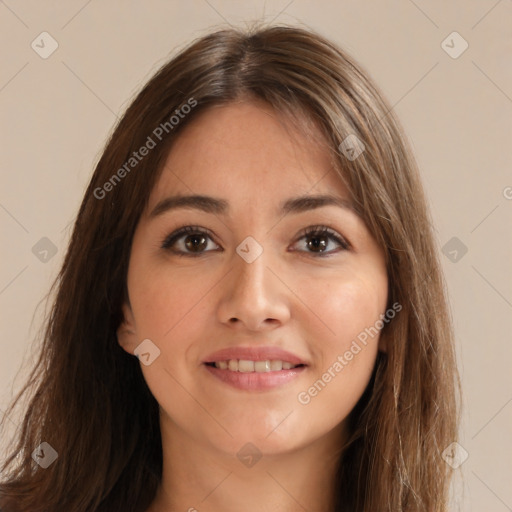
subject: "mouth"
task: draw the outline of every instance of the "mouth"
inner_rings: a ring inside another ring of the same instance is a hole
[[[204,363],[208,366],[224,371],[246,373],[260,373],[279,372],[304,367],[307,365],[301,363],[295,364],[289,361],[279,360],[257,360],[230,359],[208,362]]]
[[[206,370],[209,377],[213,377],[212,384],[220,382],[223,387],[227,385],[238,390],[251,391],[265,391],[280,388],[296,379],[307,370],[308,362],[297,355],[274,345],[266,346],[239,346],[227,347],[210,354],[203,361],[202,367]]]
[[[303,363],[293,363],[289,361],[273,359],[262,360],[232,359],[206,362],[202,365],[206,369],[208,374],[214,378],[214,382],[220,382],[223,387],[226,385],[232,389],[240,390],[248,392],[263,392],[278,389],[298,378],[307,369],[307,365]]]

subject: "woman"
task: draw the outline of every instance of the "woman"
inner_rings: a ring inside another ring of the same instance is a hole
[[[396,119],[374,85],[349,56],[322,37],[298,28],[272,27],[246,32],[225,29],[199,39],[160,69],[137,96],[115,129],[86,191],[60,275],[39,361],[23,393],[34,391],[15,447],[5,463],[0,493],[1,511],[159,511],[192,510],[445,511],[451,471],[440,455],[457,437],[456,399],[457,380],[448,307],[428,210],[415,164]]]

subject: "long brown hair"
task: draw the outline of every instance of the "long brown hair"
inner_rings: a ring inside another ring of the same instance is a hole
[[[158,405],[144,381],[139,362],[120,348],[115,337],[126,292],[126,277],[133,233],[169,150],[183,127],[208,107],[248,97],[263,100],[281,114],[315,122],[332,152],[333,160],[367,226],[386,253],[389,282],[389,304],[400,303],[403,310],[381,331],[387,340],[387,353],[379,354],[371,382],[350,417],[352,435],[339,460],[335,511],[445,512],[451,470],[440,453],[456,438],[458,381],[452,344],[453,336],[447,299],[431,222],[417,168],[397,119],[373,83],[350,56],[322,37],[307,30],[287,27],[261,27],[249,30],[220,30],[199,39],[162,67],[135,98],[110,137],[82,201],[63,266],[54,285],[55,298],[44,332],[40,355],[28,381],[7,412],[6,417],[23,395],[31,397],[13,449],[4,463],[0,495],[1,511],[143,512],[153,499],[162,474],[162,455]],[[46,469],[39,468],[30,455],[41,442],[48,442],[58,453],[58,459]],[[348,158],[340,144],[353,134],[365,145],[359,158]],[[149,136],[155,144],[142,159],[131,160],[140,147],[149,146]]]

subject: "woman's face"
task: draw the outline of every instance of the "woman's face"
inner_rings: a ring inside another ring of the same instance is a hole
[[[351,208],[348,192],[331,166],[328,153],[316,142],[285,127],[271,107],[258,103],[242,102],[208,109],[186,127],[174,145],[134,235],[128,274],[129,305],[124,306],[125,322],[118,330],[119,343],[129,352],[139,354],[144,377],[160,408],[165,427],[201,446],[233,455],[249,442],[264,454],[275,454],[303,447],[323,438],[339,436],[343,422],[361,396],[370,379],[378,350],[379,335],[367,335],[385,314],[388,286],[384,255],[363,222]]]

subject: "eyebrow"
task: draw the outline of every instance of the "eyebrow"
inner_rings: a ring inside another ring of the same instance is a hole
[[[203,195],[178,195],[166,198],[160,201],[151,212],[149,217],[154,218],[166,212],[181,208],[196,209],[209,213],[223,215],[229,214],[229,204],[226,200]],[[277,211],[283,214],[294,213],[299,213],[327,206],[335,206],[349,211],[360,216],[350,201],[333,195],[324,194],[322,195],[305,195],[288,199],[281,204]]]

